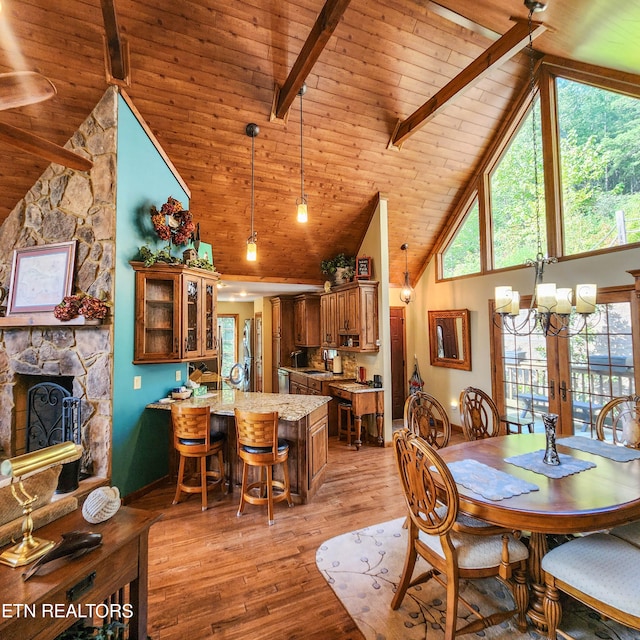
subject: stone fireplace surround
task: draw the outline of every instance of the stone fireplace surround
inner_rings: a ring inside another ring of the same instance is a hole
[[[94,165],[90,172],[80,172],[52,163],[11,213],[0,228],[0,285],[9,288],[13,248],[76,240],[74,290],[113,300],[115,225],[117,110],[117,88],[109,87],[92,113],[65,146],[92,159]],[[113,326],[108,316],[104,324],[96,326],[66,326],[51,316],[51,323],[46,326],[12,326],[10,317],[4,319],[0,331],[0,445],[4,451],[1,457],[10,457],[24,452],[24,400],[20,400],[20,375],[73,376],[73,394],[82,400],[83,469],[99,477],[110,476],[113,355]]]

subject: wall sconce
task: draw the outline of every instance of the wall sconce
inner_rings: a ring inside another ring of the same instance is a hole
[[[307,199],[304,192],[304,175],[303,152],[303,95],[306,93],[307,87],[305,83],[303,83],[299,91],[300,101],[300,154],[301,188],[301,193],[300,198],[296,200],[297,206],[297,221],[300,223],[306,223],[308,220],[308,214]]]
[[[406,304],[408,304],[415,299],[415,292],[413,288],[410,283],[409,277],[408,266],[408,245],[409,244],[405,243],[401,246],[401,250],[405,252],[405,262],[404,283],[400,292],[400,299]]]
[[[11,483],[11,493],[23,509],[24,519],[22,527],[23,538],[21,542],[6,550],[0,555],[0,563],[14,567],[22,566],[31,563],[46,553],[56,544],[52,541],[36,538],[32,535],[33,527],[33,521],[31,515],[34,504],[38,496],[30,496],[25,489],[22,480],[26,476],[58,464],[75,461],[81,457],[82,451],[82,446],[68,441],[2,461],[0,468],[0,473],[13,479],[18,479],[17,483]]]
[[[259,133],[259,128],[257,124],[253,123],[248,123],[245,130],[247,136],[251,137],[251,232],[249,237],[247,240],[247,248],[246,259],[253,262],[257,260],[257,233],[254,229],[254,176],[255,138]]]

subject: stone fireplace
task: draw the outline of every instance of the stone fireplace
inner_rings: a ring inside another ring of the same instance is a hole
[[[12,250],[17,248],[76,240],[74,291],[113,300],[113,283],[115,240],[115,185],[117,110],[117,89],[111,86],[91,114],[80,127],[66,146],[92,160],[94,165],[90,172],[80,172],[52,163],[15,208],[0,228],[0,284],[8,288],[11,275]],[[83,458],[82,469],[100,477],[110,476],[113,356],[113,327],[109,315],[102,325],[70,326],[56,320],[51,313],[51,321],[33,326],[12,317],[0,318],[0,446],[4,449],[3,458],[25,452],[26,400],[24,376],[68,377],[71,381],[71,393],[81,399]]]

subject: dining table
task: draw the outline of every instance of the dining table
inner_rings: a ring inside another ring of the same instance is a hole
[[[628,449],[582,436],[558,438],[556,444],[561,464],[554,466],[543,463],[546,445],[545,434],[521,433],[463,442],[439,450],[440,455],[451,471],[458,487],[460,511],[502,527],[530,535],[528,570],[531,596],[528,614],[533,626],[543,631],[547,628],[542,605],[545,588],[541,561],[549,547],[548,535],[553,534],[574,534],[605,530],[640,518],[640,451]]]

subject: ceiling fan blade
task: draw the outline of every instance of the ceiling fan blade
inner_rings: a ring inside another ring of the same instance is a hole
[[[33,134],[27,131],[14,127],[5,123],[0,123],[0,143],[8,144],[35,155],[70,168],[82,171],[87,171],[91,169],[93,164],[90,160],[58,145]]]
[[[39,73],[27,71],[0,74],[0,110],[4,110],[12,108],[24,106],[41,102],[49,99],[56,95],[56,89],[52,82]]]

